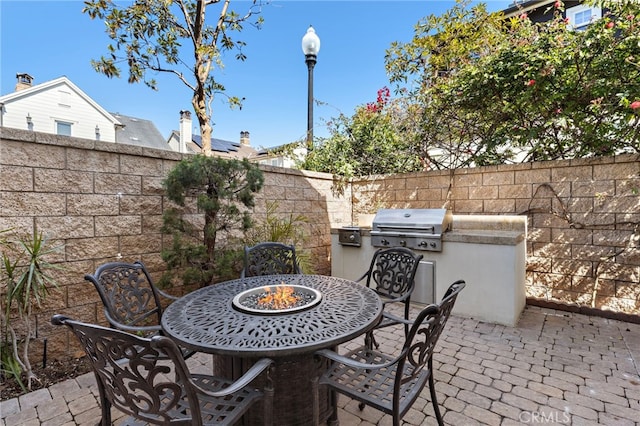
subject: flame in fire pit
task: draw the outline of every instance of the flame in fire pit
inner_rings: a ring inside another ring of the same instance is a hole
[[[269,286],[264,289],[266,294],[257,301],[258,306],[262,308],[277,309],[286,309],[296,305],[300,301],[300,297],[294,294],[294,288],[289,286],[282,285],[276,286],[273,292]]]
[[[286,285],[283,281],[281,285],[266,286],[249,289],[237,294],[233,299],[232,303],[235,308],[245,312],[264,315],[289,313],[308,309],[320,303],[322,295],[318,290],[305,286],[290,284]]]

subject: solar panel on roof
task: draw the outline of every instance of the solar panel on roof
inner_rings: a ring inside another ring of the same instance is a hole
[[[222,140],[215,138],[211,138],[211,147],[212,151],[226,153],[240,152],[239,151],[242,145],[240,142]],[[193,142],[201,148],[202,146],[201,139],[201,135],[192,135]]]

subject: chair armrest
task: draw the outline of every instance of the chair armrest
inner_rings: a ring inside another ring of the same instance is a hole
[[[161,325],[141,326],[129,325],[123,324],[111,316],[109,312],[105,308],[104,313],[106,318],[113,328],[132,333],[145,332],[157,332],[161,331]]]
[[[354,282],[359,282],[363,280],[367,277],[369,272],[368,271],[366,272],[360,277],[354,280]]]
[[[397,316],[386,311],[383,311],[383,313],[381,321],[382,322],[386,319],[398,324],[405,324],[410,326],[413,325],[414,321],[410,319],[405,319],[402,317]]]
[[[383,368],[387,368],[393,365],[398,362],[398,357],[394,358],[389,361],[385,363],[378,364],[368,363],[364,363],[356,361],[352,359],[339,354],[331,350],[323,349],[316,352],[315,353],[316,356],[320,356],[356,369],[362,369],[373,370]]]
[[[394,298],[386,296],[383,296],[383,304],[385,305],[393,303],[403,303],[405,302],[411,297],[412,293],[406,293],[404,294]]]
[[[175,301],[179,299],[180,298],[167,293],[156,287],[156,292],[162,297],[170,300]]]
[[[226,396],[232,394],[241,390],[251,383],[256,378],[266,370],[270,368],[274,361],[268,358],[263,358],[259,360],[247,371],[238,379],[222,390],[214,392],[201,387],[191,379],[192,385],[201,393],[208,396],[217,398]]]

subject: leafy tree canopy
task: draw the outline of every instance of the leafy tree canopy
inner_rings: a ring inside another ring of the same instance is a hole
[[[198,119],[203,143],[203,153],[211,155],[210,141],[212,130],[212,104],[216,95],[224,95],[232,107],[241,105],[241,99],[235,96],[226,96],[224,85],[214,75],[214,71],[223,68],[222,56],[224,52],[235,51],[236,60],[244,61],[246,57],[242,50],[246,43],[238,38],[246,24],[260,28],[264,20],[260,15],[262,1],[239,2],[246,11],[242,14],[230,9],[231,0],[147,0],[121,3],[111,0],[87,0],[83,11],[93,19],[97,18],[105,22],[107,34],[111,40],[107,55],[91,62],[95,70],[109,77],[120,77],[122,64],[128,67],[128,82],[133,83],[143,82],[152,89],[157,89],[157,83],[153,76],[162,73],[174,75],[193,92],[192,105]],[[207,11],[215,10],[213,22],[207,19]]]
[[[576,158],[640,151],[638,139],[640,102],[640,40],[638,33],[640,6],[637,2],[601,2],[605,15],[582,31],[575,31],[563,16],[564,3],[558,0],[547,10],[554,18],[545,23],[532,23],[525,14],[507,20],[500,14],[488,14],[481,4],[467,11],[468,2],[462,1],[441,17],[429,16],[418,25],[412,42],[405,44],[395,43],[387,53],[387,67],[392,81],[401,85],[410,82],[415,85],[406,91],[419,116],[412,137],[423,162],[432,168],[454,168],[466,165]]]
[[[411,153],[411,147],[402,136],[401,127],[404,112],[399,104],[391,100],[389,89],[385,87],[378,91],[377,100],[357,108],[355,113],[351,118],[343,114],[329,122],[330,137],[324,140],[308,154],[302,165],[303,169],[332,173],[341,179],[378,174],[399,173],[413,171],[421,168],[417,156]]]

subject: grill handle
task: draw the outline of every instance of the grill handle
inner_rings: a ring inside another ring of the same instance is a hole
[[[433,226],[428,226],[424,227],[422,226],[417,226],[387,225],[389,226],[383,225],[377,225],[375,226],[381,230],[416,230],[431,231],[433,234],[435,231],[435,227]]]

